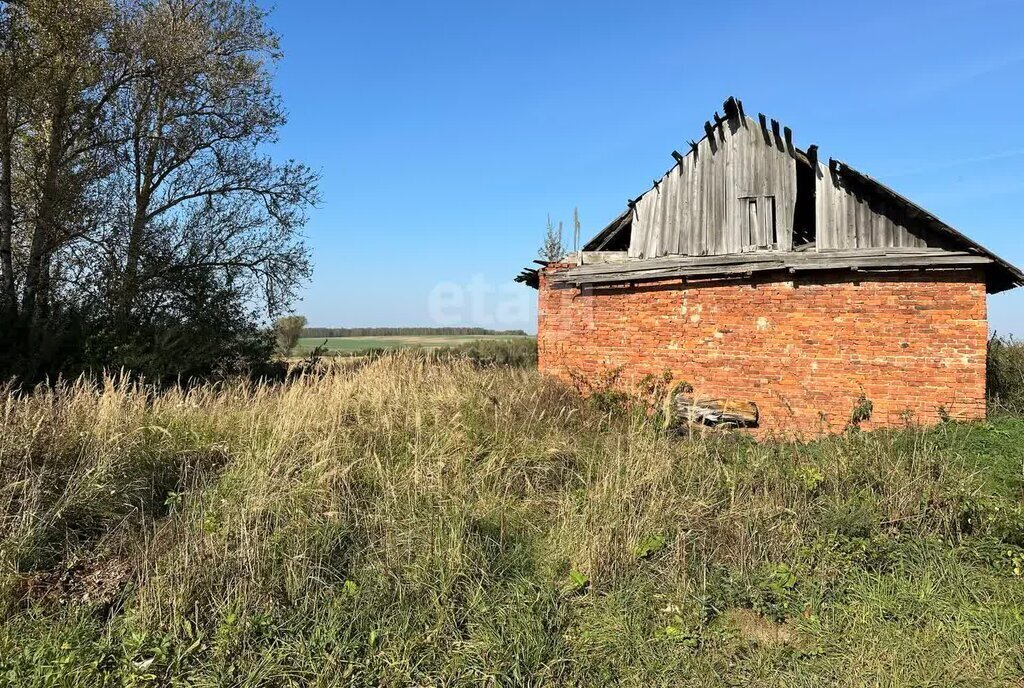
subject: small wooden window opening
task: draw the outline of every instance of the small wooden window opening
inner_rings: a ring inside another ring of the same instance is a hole
[[[768,250],[777,250],[779,246],[777,226],[776,201],[774,196],[740,197],[741,207],[745,207],[745,221],[744,251]]]

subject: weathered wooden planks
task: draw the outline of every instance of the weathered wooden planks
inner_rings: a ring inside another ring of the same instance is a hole
[[[858,189],[846,185],[837,173],[818,163],[816,205],[817,245],[819,250],[894,247],[941,248],[950,246],[948,239],[936,232],[931,232],[909,221],[905,209],[898,204],[870,196]]]
[[[627,252],[623,251],[582,251],[575,257],[579,259],[579,265],[603,264],[615,262],[622,262],[628,260]],[[570,255],[571,260],[574,256]]]
[[[814,252],[766,252],[697,257],[669,256],[653,259],[636,259],[602,264],[586,265],[555,273],[550,278],[553,284],[610,284],[669,279],[679,277],[688,278],[746,276],[759,272],[778,271],[800,272],[853,269],[938,269],[987,265],[993,262],[990,257],[962,251],[950,251],[939,249],[889,248],[885,249],[855,249]]]
[[[728,399],[702,398],[695,397],[691,387],[686,383],[682,383],[671,390],[666,398],[664,406],[664,425],[665,429],[683,430],[695,425],[727,428],[744,427],[757,427],[759,420],[759,410],[756,404],[751,401]]]
[[[901,205],[877,200],[844,183],[832,168],[810,160],[792,145],[792,133],[771,119],[771,131],[764,117],[760,124],[751,118],[735,116],[708,124],[710,132],[685,155],[673,151],[677,164],[635,203],[628,254],[632,258],[651,258],[669,255],[721,255],[749,250],[754,246],[774,245],[777,250],[791,251],[797,188],[796,164],[814,164],[818,170],[815,194],[816,250],[880,247],[947,247],[950,242],[938,234],[926,231],[909,221]],[[755,225],[760,233],[756,245],[751,239],[751,227]],[[751,217],[749,200],[756,199],[757,213]]]
[[[815,145],[805,153],[795,147],[790,129],[760,114],[757,121],[744,116],[741,102],[730,98],[724,105],[725,118],[715,113],[714,125],[706,121],[704,139],[690,143],[687,153],[671,152],[676,165],[639,198],[628,203],[628,209],[583,247],[588,251],[625,251],[629,259],[658,259],[665,256],[706,257],[793,251],[798,195],[800,199],[800,253],[876,249],[934,249],[963,250],[988,258],[997,268],[989,271],[989,288],[993,293],[1024,284],[1024,273],[879,182],[832,158],[822,165]],[[813,220],[810,214],[813,193]]]
[[[635,203],[629,254],[630,258],[652,258],[667,255],[720,255],[739,252],[748,244],[747,197],[774,199],[759,201],[759,216],[762,226],[774,221],[774,234],[780,249],[786,250],[792,246],[792,226],[796,195],[796,177],[795,158],[781,137],[764,137],[757,123],[749,118],[737,116],[722,120],[664,176]]]

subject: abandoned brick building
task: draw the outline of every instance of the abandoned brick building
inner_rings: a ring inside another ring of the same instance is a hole
[[[795,148],[790,130],[763,116],[747,117],[741,102],[731,97],[704,127],[705,136],[684,154],[672,151],[676,164],[579,251],[556,263],[525,270],[517,279],[539,289],[538,347],[540,371],[569,380],[616,380],[622,386],[636,385],[644,376],[668,373],[691,386],[694,399],[739,400],[756,404],[758,432],[810,436],[847,427],[854,410],[870,400],[870,418],[862,418],[864,428],[934,422],[940,418],[974,419],[985,417],[987,320],[986,295],[1024,285],[1023,272],[884,185],[837,160],[819,161],[817,146]]]

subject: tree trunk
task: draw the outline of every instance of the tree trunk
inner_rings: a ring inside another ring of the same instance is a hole
[[[127,334],[140,291],[139,272],[144,246],[145,233],[154,191],[154,181],[157,177],[158,141],[163,128],[164,102],[162,95],[156,95],[156,103],[151,103],[149,97],[141,104],[134,131],[136,176],[135,201],[135,210],[129,232],[124,271],[117,300],[116,315],[117,321],[116,325],[122,340]],[[148,103],[152,108],[153,124],[144,131],[145,111]],[[141,149],[143,140],[147,142],[145,149]]]
[[[13,235],[12,158],[12,144],[13,140],[9,115],[9,98],[4,96],[0,104],[0,316],[8,320],[13,320],[17,315],[17,299],[13,261],[12,239]]]
[[[138,275],[142,252],[142,245],[146,223],[146,215],[148,207],[148,194],[140,193],[136,200],[136,210],[129,231],[125,265],[117,300],[116,316],[117,320],[116,327],[119,335],[126,335],[130,326],[131,317],[134,310],[138,296],[139,286]]]
[[[38,214],[34,226],[26,272],[22,306],[22,312],[30,327],[30,339],[43,328],[43,313],[40,307],[47,299],[48,277],[49,255],[54,249],[59,212],[59,179],[61,172],[65,115],[65,98],[59,93],[54,114],[50,121],[47,157],[39,203]]]

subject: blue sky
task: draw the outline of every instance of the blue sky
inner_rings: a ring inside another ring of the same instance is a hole
[[[797,145],[819,144],[822,156],[835,156],[888,184],[1016,265],[1024,265],[1024,1],[719,3],[501,2],[371,2],[292,0],[276,5],[270,21],[281,34],[284,54],[276,79],[290,117],[274,155],[301,160],[322,171],[324,201],[305,230],[314,256],[314,277],[296,308],[315,325],[358,326],[473,324],[535,330],[535,292],[510,281],[536,255],[548,213],[570,224],[574,206],[579,208],[585,239],[597,231],[671,165],[670,152],[701,136],[703,123],[729,94],[742,98],[747,112],[763,112],[792,128]],[[1024,289],[989,297],[991,328],[1024,336]]]

